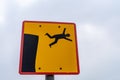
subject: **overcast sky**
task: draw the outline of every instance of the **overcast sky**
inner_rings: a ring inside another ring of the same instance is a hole
[[[120,80],[120,0],[0,0],[0,80],[45,80],[43,75],[20,75],[18,72],[19,67],[20,47],[22,23],[24,20],[41,21],[49,21],[68,22],[72,22],[76,23],[77,27],[78,47],[79,52],[80,68],[81,71],[79,75],[55,75],[55,80]]]

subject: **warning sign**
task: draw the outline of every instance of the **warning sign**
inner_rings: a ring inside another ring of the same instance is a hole
[[[79,72],[78,51],[77,48],[76,29],[76,27],[74,23],[56,22],[52,22],[34,21],[25,21],[23,22],[22,33],[21,47],[20,58],[20,66],[19,70],[20,74],[78,74]]]

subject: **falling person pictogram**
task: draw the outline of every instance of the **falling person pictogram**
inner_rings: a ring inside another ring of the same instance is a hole
[[[49,44],[49,45],[51,49],[51,46],[57,43],[59,39],[64,39],[69,41],[73,41],[67,37],[70,37],[70,34],[69,33],[65,34],[66,29],[65,27],[62,34],[56,34],[52,36],[48,33],[44,34],[47,35],[50,39],[55,38],[55,41]]]

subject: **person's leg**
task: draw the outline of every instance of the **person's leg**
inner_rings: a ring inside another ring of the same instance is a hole
[[[58,39],[56,37],[55,41],[48,45],[50,46],[50,47],[55,44],[57,43]]]

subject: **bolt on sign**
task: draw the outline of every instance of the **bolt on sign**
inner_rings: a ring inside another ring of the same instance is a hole
[[[76,27],[74,23],[59,22],[55,22],[37,21],[25,21],[23,22],[22,33],[21,43],[20,60],[19,73],[22,74],[79,74],[80,70],[79,72],[78,52],[77,47],[76,28]]]

